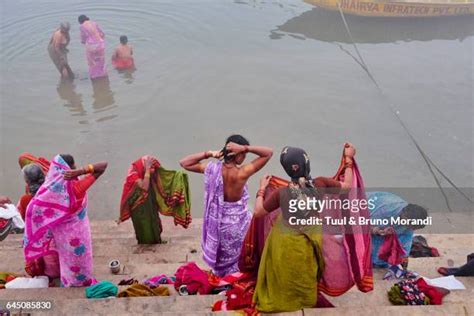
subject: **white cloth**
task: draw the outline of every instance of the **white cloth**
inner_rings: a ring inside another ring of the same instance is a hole
[[[461,282],[453,276],[451,275],[452,276],[441,277],[433,279],[429,279],[424,277],[425,280],[429,285],[444,288],[450,290],[464,290],[466,289],[463,283]]]
[[[0,218],[7,219],[12,219],[13,227],[13,228],[24,229],[25,225],[25,224],[18,210],[15,205],[11,204],[5,204],[6,208],[1,208],[0,206]]]
[[[49,284],[49,278],[46,276],[37,276],[39,277],[32,278],[18,277],[11,281],[6,283],[5,286],[6,289],[16,289],[37,288],[48,288]]]

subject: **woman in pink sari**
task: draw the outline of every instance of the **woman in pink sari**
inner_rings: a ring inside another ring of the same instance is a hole
[[[86,45],[86,54],[89,67],[89,74],[91,79],[94,79],[107,76],[107,73],[105,65],[105,41],[104,39],[105,35],[97,23],[92,21],[85,15],[81,15],[78,17],[78,21],[80,24],[81,42]]]
[[[68,155],[57,155],[52,161],[44,183],[29,204],[26,213],[26,223],[24,239],[24,252],[26,261],[28,262],[52,253],[57,253],[59,258],[61,283],[63,287],[80,286],[88,286],[95,282],[92,276],[93,269],[92,264],[92,247],[90,229],[87,211],[87,190],[105,170],[107,166],[106,162],[91,164],[84,168],[76,169],[73,156]],[[84,175],[81,179],[77,177]]]

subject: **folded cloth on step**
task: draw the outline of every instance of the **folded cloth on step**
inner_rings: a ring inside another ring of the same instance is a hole
[[[118,287],[114,284],[108,281],[102,281],[85,289],[86,297],[89,298],[104,298],[112,296],[116,296],[118,292]]]
[[[0,289],[4,289],[6,283],[11,281],[17,277],[15,274],[7,272],[0,272]]]
[[[386,236],[385,237],[383,242],[379,249],[378,258],[384,261],[389,263],[391,265],[397,265],[401,263],[406,254],[398,238],[397,234],[394,232]]]
[[[402,280],[392,286],[392,287],[387,293],[390,301],[395,305],[403,305],[403,300],[405,303],[405,305],[430,305],[430,299],[419,288],[414,280]]]
[[[186,285],[187,290],[190,295],[198,293],[202,295],[211,293],[212,287],[209,282],[209,278],[207,273],[199,268],[194,262],[191,262],[179,267],[175,274],[176,278],[174,285],[177,292],[181,285]]]
[[[403,269],[400,265],[393,265],[388,268],[383,278],[384,280],[401,279],[414,279],[418,277],[418,274],[412,271]]]
[[[129,279],[125,279],[121,280],[118,284],[120,286],[126,285],[130,285],[139,283],[138,280],[134,279],[135,278],[131,278]]]
[[[432,286],[428,285],[424,279],[423,278],[419,278],[416,282],[416,284],[421,291],[430,299],[430,304],[433,305],[442,305],[442,300],[444,296],[450,293],[450,291],[446,289]]]
[[[5,286],[6,289],[37,288],[48,288],[49,286],[49,278],[46,276],[37,276],[39,277],[32,278],[20,277],[16,278],[11,281],[6,283]]]
[[[176,279],[174,276],[170,277],[168,277],[164,274],[163,274],[156,276],[146,280],[145,282],[144,280],[144,284],[152,288],[158,287],[161,284],[174,284],[174,283]]]
[[[154,296],[169,296],[170,294],[169,290],[168,288],[164,286],[160,286],[155,288],[150,288],[149,286],[142,284],[133,284],[126,289],[120,292],[117,296],[120,297],[131,297]]]
[[[0,208],[0,218],[7,220],[11,219],[12,221],[13,226],[12,228],[24,229],[25,225],[25,224],[21,216],[21,215],[15,205],[11,204],[5,204],[5,208]]]

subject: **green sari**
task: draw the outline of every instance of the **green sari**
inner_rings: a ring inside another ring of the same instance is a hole
[[[153,244],[162,243],[161,239],[162,225],[160,217],[158,211],[158,206],[156,202],[156,196],[154,190],[150,190],[150,192],[144,203],[136,207],[131,213],[131,217],[133,224],[137,241],[138,241],[138,244]]]
[[[152,158],[152,164],[154,171],[150,176],[150,183],[148,189],[142,189],[139,184],[144,179],[145,171],[144,162],[146,156],[132,163],[127,175],[124,186],[121,201],[120,218],[119,222],[124,221],[131,217],[135,231],[136,237],[139,244],[154,244],[162,242],[160,235],[163,229],[159,214],[173,217],[175,225],[180,225],[187,229],[191,221],[190,208],[190,197],[188,179],[187,174],[181,171],[169,170],[163,169],[156,158]]]

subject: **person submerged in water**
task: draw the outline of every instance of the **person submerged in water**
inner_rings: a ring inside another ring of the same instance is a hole
[[[71,69],[68,63],[67,56],[68,51],[67,47],[70,41],[70,34],[69,36],[70,24],[67,22],[63,22],[58,29],[56,29],[52,36],[48,46],[48,51],[49,55],[56,67],[60,73],[62,79],[74,79],[74,74]]]
[[[120,38],[120,45],[117,46],[112,57],[112,62],[114,67],[119,70],[128,69],[133,69],[134,67],[133,50],[132,46],[128,44],[128,40],[127,36],[123,35]]]
[[[239,271],[238,261],[243,241],[251,220],[251,216],[247,204],[249,197],[247,186],[248,179],[265,166],[272,156],[273,152],[271,148],[260,146],[251,146],[247,140],[242,135],[231,135],[226,141],[224,148],[220,151],[207,151],[193,154],[182,159],[179,164],[186,170],[198,173],[205,173],[204,221],[201,247],[202,245],[204,261],[210,266],[214,274],[222,276]],[[252,153],[259,156],[250,163],[244,164],[247,153]],[[208,158],[223,158],[223,161],[201,162]]]

